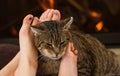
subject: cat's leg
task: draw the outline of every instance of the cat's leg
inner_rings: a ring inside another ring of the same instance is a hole
[[[120,56],[120,48],[115,48],[113,49],[107,49],[109,50],[115,53],[115,54]]]
[[[78,76],[77,71],[77,55],[78,51],[76,49],[75,51],[72,43],[69,43],[68,47],[67,48],[66,53],[63,57],[60,64],[59,75],[57,76]]]

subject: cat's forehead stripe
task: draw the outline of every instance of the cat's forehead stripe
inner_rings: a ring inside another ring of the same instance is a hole
[[[53,42],[55,40],[58,44],[60,40],[59,32],[61,31],[59,31],[60,25],[57,21],[47,21],[49,22],[45,22],[45,24],[47,27],[50,33],[51,38],[52,36]]]

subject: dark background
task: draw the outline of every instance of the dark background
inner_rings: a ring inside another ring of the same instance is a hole
[[[39,17],[43,11],[44,12],[46,9],[50,8],[59,9],[62,15],[62,19],[72,16],[74,17],[74,23],[73,23],[75,30],[77,27],[77,29],[90,34],[96,37],[107,46],[110,47],[120,47],[120,0],[16,0],[1,0],[0,5],[0,10],[1,8],[0,15],[0,42],[9,42],[18,43],[18,36],[19,30],[22,24],[22,19],[29,13],[34,15],[35,16]],[[99,22],[103,22],[102,27],[99,31],[96,27]],[[95,13],[94,15],[92,14]]]

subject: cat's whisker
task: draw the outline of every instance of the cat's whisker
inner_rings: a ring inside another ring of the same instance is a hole
[[[40,55],[38,56],[38,60],[39,60],[44,56]]]
[[[38,70],[40,73],[40,75],[38,76],[47,76],[51,74],[55,74],[60,71],[59,70],[60,59],[63,57],[66,52],[67,48],[66,46],[68,42],[71,42],[75,45],[70,47],[75,47],[70,49],[74,50],[77,49],[78,51],[77,65],[78,71],[78,76],[120,76],[120,66],[118,62],[118,61],[120,58],[116,57],[116,56],[112,51],[108,51],[104,46],[104,45],[100,43],[97,39],[87,34],[81,33],[80,31],[69,29],[71,24],[73,20],[71,17],[71,19],[67,19],[59,22],[60,21],[48,21],[44,22],[35,28],[33,32],[35,32],[36,33],[34,42],[35,40],[36,48],[38,49],[39,53],[38,59],[40,64],[39,65]]]

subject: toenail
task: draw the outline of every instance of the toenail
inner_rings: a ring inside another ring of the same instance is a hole
[[[34,17],[30,17],[29,20],[31,21],[33,18]]]
[[[54,15],[58,16],[58,13],[54,13]]]

